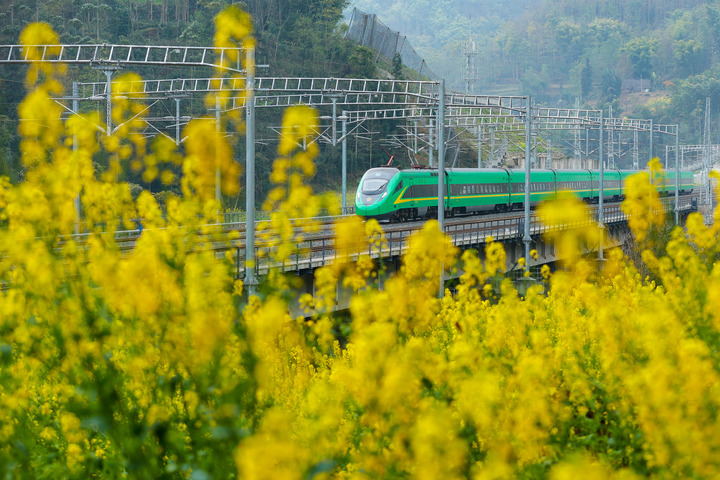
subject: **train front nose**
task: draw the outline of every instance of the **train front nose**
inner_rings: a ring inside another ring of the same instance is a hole
[[[356,214],[365,217],[382,218],[388,215],[386,201],[386,197],[388,197],[388,186],[391,180],[400,172],[396,168],[379,167],[368,170],[363,176],[358,187],[355,204],[356,204]]]
[[[386,194],[363,194],[362,192],[358,192],[356,199],[356,214],[370,217],[378,215],[380,211],[379,202]]]

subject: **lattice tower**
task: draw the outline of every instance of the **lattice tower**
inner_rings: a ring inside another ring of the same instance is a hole
[[[500,159],[500,164],[504,163],[505,160],[507,156],[508,148],[508,139],[507,135],[503,136],[503,137],[500,149],[499,155],[498,155],[501,160]]]
[[[608,138],[607,157],[607,161],[606,168],[612,168],[614,155],[614,132],[612,129],[608,129]],[[608,118],[613,118],[613,108],[611,104],[609,107],[609,113]]]
[[[634,140],[632,153],[633,165],[633,169],[635,170],[639,170],[639,152],[638,131],[636,130],[632,133],[634,133]]]
[[[546,142],[547,153],[546,154],[546,163],[545,168],[547,169],[551,169],[552,167],[552,143],[550,138],[548,138]]]
[[[465,91],[468,95],[473,92],[475,88],[477,80],[477,72],[475,60],[478,52],[477,51],[476,44],[470,36],[466,43],[464,52],[466,60],[465,73],[464,71]]]
[[[703,203],[710,204],[712,203],[712,195],[709,174],[711,166],[711,148],[710,125],[710,99],[708,96],[706,100],[704,125],[703,146],[702,190],[701,195],[701,200]]]
[[[574,153],[573,158],[574,168],[581,168],[581,129],[573,129],[574,141],[573,145],[574,147]],[[575,102],[575,109],[579,111],[580,105],[580,99],[576,97]]]

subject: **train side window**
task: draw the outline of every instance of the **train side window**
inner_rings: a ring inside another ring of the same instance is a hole
[[[400,181],[393,192],[393,194],[395,194],[399,192],[402,188],[403,187],[403,183],[404,182]]]

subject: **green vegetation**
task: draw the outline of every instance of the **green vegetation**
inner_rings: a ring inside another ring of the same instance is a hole
[[[463,90],[464,48],[470,34],[479,48],[476,58],[478,74],[477,92],[509,95],[530,94],[541,104],[571,106],[579,96],[586,108],[606,108],[612,104],[614,115],[653,119],[659,124],[681,124],[682,143],[701,143],[705,98],[709,96],[713,106],[719,105],[720,41],[720,0],[603,0],[566,0],[534,2],[527,0],[389,0],[246,0],[241,3],[253,17],[259,76],[378,77],[416,78],[416,74],[400,64],[401,58],[377,59],[375,53],[342,38],[346,27],[342,15],[352,6],[377,15],[388,26],[401,32],[434,70],[446,77],[450,89]],[[49,22],[64,43],[93,43],[183,45],[213,45],[213,17],[231,1],[161,0],[57,0],[50,2],[15,0],[0,5],[0,44],[16,44],[22,27],[33,21]],[[23,66],[3,66],[0,72],[0,172],[16,182],[25,176],[19,160],[18,106],[26,91],[22,86]],[[364,123],[364,130],[375,135],[349,139],[349,186],[369,167],[386,163],[389,155],[408,164],[406,150],[376,141],[398,132],[396,122]],[[257,145],[258,178],[266,179],[278,145],[268,127],[278,125],[282,114],[274,109],[259,109],[257,126],[263,141]],[[312,185],[321,190],[340,189],[340,148],[324,146],[316,160],[318,170]],[[211,76],[210,70],[169,68],[137,69],[144,79]],[[67,93],[72,80],[84,82],[105,80],[101,72],[88,68],[74,68],[64,81]],[[148,183],[129,170],[122,179],[153,192],[179,189],[179,184]],[[200,116],[209,113],[200,97],[181,101],[182,115]],[[469,139],[457,159],[457,166],[475,165],[474,139]],[[236,198],[225,199],[225,207],[232,208],[245,203],[242,189]],[[94,160],[98,172],[108,168],[108,159],[99,153]],[[265,179],[258,184],[258,198],[264,198],[271,186]],[[239,163],[245,156],[241,141],[234,152]],[[628,93],[627,80],[635,80],[636,93]],[[99,103],[80,108],[103,111]]]
[[[502,244],[486,237],[484,253],[458,249],[431,220],[409,238],[401,262],[387,256],[391,245],[378,223],[350,216],[335,223],[335,262],[315,270],[312,294],[294,276],[273,268],[262,277],[255,296],[236,276],[233,242],[241,236],[214,223],[219,205],[214,196],[214,166],[229,173],[238,168],[229,154],[231,138],[218,131],[213,119],[192,119],[184,154],[171,142],[146,145],[140,121],[98,138],[95,114],[60,119],[60,106],[48,96],[65,70],[44,64],[40,83],[32,71],[26,80],[31,91],[21,106],[21,160],[27,175],[14,185],[0,178],[0,285],[0,471],[5,479],[329,480],[477,480],[492,479],[569,480],[712,479],[720,477],[720,242],[720,208],[709,228],[699,213],[690,213],[684,227],[666,227],[658,186],[663,175],[658,160],[650,163],[651,170],[628,176],[623,207],[647,276],[616,248],[600,264],[583,254],[604,236],[584,202],[570,194],[538,207],[547,227],[545,239],[565,263],[563,269],[540,268],[541,281],[518,293],[505,273],[508,260]],[[306,241],[319,227],[318,222],[289,220],[314,217],[324,208],[337,213],[338,205],[328,196],[315,196],[305,181],[314,173],[318,144],[299,147],[316,136],[317,112],[305,105],[287,108],[271,181],[274,188],[261,207],[268,217],[258,228],[270,264],[282,265],[308,249]],[[147,191],[133,198],[130,185],[118,180],[126,164],[160,178],[178,162],[184,174],[181,195],[167,197],[167,216]],[[219,37],[247,46],[249,17],[235,7],[220,12]],[[58,42],[49,25],[33,23],[23,36],[26,45]],[[141,216],[145,228],[129,251],[119,244],[115,234]],[[96,151],[106,150],[114,170],[98,179],[92,161]],[[124,119],[141,106],[132,99],[114,96],[115,110]],[[349,311],[338,316],[332,312],[341,291],[352,292]],[[462,272],[453,289],[436,298],[443,275]],[[231,196],[239,187],[224,174],[223,191]],[[297,298],[309,318],[287,313]],[[239,134],[231,111],[220,120]],[[30,58],[38,59],[40,49],[28,48]],[[76,199],[85,215],[76,219]],[[223,100],[210,93],[209,105]],[[542,261],[533,249],[529,258]]]
[[[63,0],[40,2],[33,0],[16,0],[0,4],[0,44],[17,44],[20,32],[30,21],[49,22],[64,44],[93,43],[153,45],[213,45],[214,17],[231,1],[157,0],[99,0],[95,1]],[[347,0],[247,0],[244,6],[252,16],[257,48],[258,77],[330,77],[371,78],[379,76],[374,52],[343,39],[342,11],[347,5]],[[26,66],[1,66],[0,71],[0,173],[16,181],[24,176],[19,159],[18,117],[17,108],[26,92],[22,80]],[[282,112],[277,109],[259,109],[257,129],[261,138],[272,138],[257,145],[258,199],[265,198],[271,186],[267,180],[271,164],[276,155],[277,142],[269,127],[280,123]],[[378,143],[354,140],[348,146],[350,185],[372,164],[387,163],[387,156]],[[340,189],[340,149],[325,147],[317,159],[318,171],[314,184],[319,189]],[[134,68],[144,79],[179,78],[213,76],[213,71],[196,68],[189,71],[175,67]],[[63,80],[65,93],[71,92],[71,81],[90,82],[104,81],[104,74],[88,67],[72,67],[70,74]],[[120,178],[138,186],[138,191],[164,192],[168,187],[177,194],[180,180],[167,187],[157,180],[149,183],[128,169]],[[201,95],[181,102],[181,114],[195,117],[208,114]],[[244,190],[237,197],[224,199],[226,209],[244,205]],[[98,173],[109,167],[107,157],[99,153],[94,160]],[[104,111],[103,103],[82,102],[80,109]],[[239,141],[234,155],[240,164],[244,158],[244,143]],[[395,127],[367,124],[371,132]]]
[[[586,106],[607,108],[612,103],[614,115],[654,119],[659,123],[680,123],[683,143],[700,143],[702,139],[702,121],[706,95],[710,96],[712,105],[720,105],[720,90],[713,87],[720,63],[720,0],[546,0],[534,2],[515,0],[500,2],[493,0],[466,1],[456,0],[393,0],[387,3],[376,0],[356,0],[352,3],[364,12],[377,13],[382,23],[402,32],[436,72],[442,72],[451,88],[464,91],[463,75],[465,66],[464,45],[470,35],[478,46],[476,61],[479,79],[476,91],[485,94],[531,94],[543,104],[571,106],[578,96]],[[642,80],[632,93],[627,80]]]

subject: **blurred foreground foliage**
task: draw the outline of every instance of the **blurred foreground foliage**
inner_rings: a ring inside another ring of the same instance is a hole
[[[63,123],[50,98],[63,71],[38,63],[26,81],[32,89],[21,108],[25,121],[21,132],[25,182],[0,184],[0,471],[5,478],[712,478],[720,475],[720,211],[709,229],[699,215],[690,215],[685,228],[674,228],[663,246],[649,233],[660,221],[652,175],[640,174],[629,186],[624,209],[642,221],[631,222],[649,278],[615,250],[602,268],[580,256],[582,245],[596,242],[600,234],[595,228],[561,232],[553,240],[569,261],[520,297],[509,280],[497,282],[507,263],[501,244],[488,241],[483,263],[474,251],[459,252],[431,221],[413,237],[399,273],[381,282],[382,264],[359,252],[383,252],[382,228],[353,218],[336,225],[338,257],[350,259],[316,271],[316,296],[305,294],[300,300],[316,312],[323,312],[334,304],[338,283],[354,291],[349,318],[330,313],[316,313],[308,320],[288,315],[288,302],[299,294],[292,278],[272,271],[260,289],[262,296],[245,296],[242,283],[234,279],[232,258],[219,258],[211,241],[235,241],[232,233],[226,239],[213,223],[219,205],[214,198],[214,170],[220,168],[226,193],[236,188],[238,171],[230,148],[209,119],[194,120],[188,127],[187,157],[162,140],[148,146],[131,121],[116,134],[98,141],[98,117],[73,117]],[[297,231],[289,227],[290,218],[337,207],[331,198],[313,196],[306,179],[313,174],[313,150],[298,150],[317,120],[312,109],[289,109],[272,178],[275,187],[265,205],[270,219],[261,226],[261,237],[276,243],[264,253],[283,260],[293,253]],[[164,175],[164,165],[182,165],[182,196],[168,198],[164,217],[153,197],[143,193],[134,201],[129,187],[110,174],[95,178],[92,154],[104,147],[117,169],[136,168],[148,176]],[[541,208],[549,224],[580,223],[588,213],[580,201],[568,196]],[[223,42],[248,43],[247,15],[231,7],[217,23]],[[133,250],[122,251],[113,233],[132,226],[132,218],[143,218],[144,229]],[[435,298],[442,269],[463,268],[455,295]],[[23,39],[53,43],[53,32],[44,24],[29,25]],[[117,115],[130,117],[139,106],[117,103]],[[224,118],[226,128],[242,129],[241,118]],[[74,213],[77,200],[83,214],[81,222]],[[318,227],[312,223],[301,225],[307,233]]]

